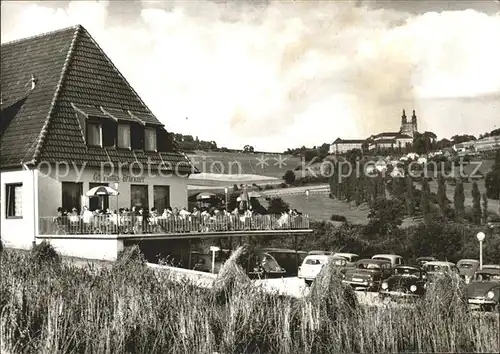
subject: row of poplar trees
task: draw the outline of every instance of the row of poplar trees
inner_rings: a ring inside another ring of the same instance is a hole
[[[479,225],[488,222],[488,200],[485,194],[480,193],[477,183],[473,181],[472,190],[472,215],[469,211],[466,216],[464,185],[462,181],[457,180],[454,193],[453,204],[446,196],[446,180],[439,174],[437,180],[438,186],[437,193],[431,193],[428,179],[424,177],[418,178],[417,182],[421,186],[420,190],[416,188],[414,178],[406,171],[401,175],[391,177],[390,169],[382,173],[376,170],[371,173],[364,173],[364,166],[358,162],[359,167],[355,169],[355,162],[351,161],[351,167],[344,161],[338,161],[333,164],[333,172],[329,180],[331,197],[348,202],[354,202],[358,206],[366,202],[370,208],[378,198],[398,198],[405,206],[407,216],[421,216],[425,218],[438,214],[447,217],[462,219],[468,219],[473,223]]]

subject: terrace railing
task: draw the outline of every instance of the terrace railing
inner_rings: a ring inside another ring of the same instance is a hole
[[[112,215],[99,215],[84,219],[80,216],[39,217],[39,235],[71,235],[118,234],[170,234],[198,232],[202,233],[238,231],[283,230],[292,230],[309,229],[309,218],[306,214],[287,218],[273,215],[264,215],[254,216],[250,218],[238,217],[198,218],[191,217],[184,219],[179,218],[145,217],[133,215],[122,216]]]

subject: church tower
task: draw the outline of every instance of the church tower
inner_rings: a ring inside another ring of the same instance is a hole
[[[400,133],[403,134],[413,137],[415,133],[416,131],[417,133],[417,118],[414,110],[411,118],[411,122],[407,120],[407,118],[404,108],[402,113],[401,120],[401,124]]]
[[[417,116],[416,115],[415,110],[413,110],[412,117],[412,121],[411,121],[413,133],[414,135],[417,131],[418,132],[417,120]]]

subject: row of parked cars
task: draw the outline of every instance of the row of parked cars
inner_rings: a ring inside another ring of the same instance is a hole
[[[304,280],[307,285],[311,285],[324,266],[328,264],[338,267],[344,283],[350,285],[356,290],[361,290],[377,292],[382,299],[387,298],[397,299],[422,297],[431,283],[437,278],[445,274],[450,274],[459,278],[467,288],[467,296],[469,304],[485,309],[493,309],[499,304],[500,296],[500,265],[483,265],[480,270],[479,261],[471,259],[463,259],[456,263],[444,261],[439,261],[433,257],[421,257],[417,259],[414,265],[406,265],[402,256],[390,254],[378,254],[369,259],[359,259],[358,254],[348,253],[338,253],[319,251],[311,251],[304,260],[298,271],[298,277]]]

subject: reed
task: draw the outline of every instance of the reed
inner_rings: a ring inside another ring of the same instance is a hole
[[[386,305],[371,307],[360,306],[351,290],[343,286],[335,269],[327,267],[307,298],[296,299],[269,293],[253,286],[238,267],[237,256],[227,264],[214,288],[206,289],[175,281],[168,272],[156,272],[137,261],[108,268],[37,262],[28,254],[6,249],[1,254],[0,305],[1,339],[3,347],[11,353],[211,353],[341,353],[424,352],[498,352],[498,316],[477,315],[466,309],[459,289],[448,286],[445,294],[437,287],[426,298],[412,306],[398,306]]]

